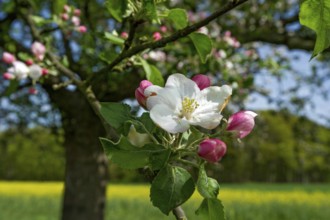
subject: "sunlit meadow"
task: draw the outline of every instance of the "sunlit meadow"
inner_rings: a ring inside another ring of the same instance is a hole
[[[330,217],[330,185],[322,184],[303,185],[295,184],[221,184],[223,185],[220,191],[220,196],[223,201],[226,208],[227,219],[252,220],[274,220],[278,219],[285,220],[328,220]],[[34,182],[0,182],[0,219],[5,220],[19,219],[22,220],[46,220],[59,219],[60,211],[61,195],[63,188],[63,183],[51,182],[40,183]],[[112,220],[149,219],[175,219],[172,216],[168,217],[164,216],[160,211],[152,206],[149,201],[149,190],[147,185],[109,185],[107,193],[107,200],[106,219]],[[202,199],[196,192],[191,199],[184,207],[190,219],[197,219],[194,213]]]

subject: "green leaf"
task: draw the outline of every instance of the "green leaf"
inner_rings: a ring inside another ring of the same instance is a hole
[[[48,20],[42,17],[38,16],[31,16],[31,18],[36,25],[38,26],[42,26],[44,25],[53,22],[50,20]]]
[[[202,203],[201,205],[196,212],[196,214],[204,220],[225,220],[224,208],[221,201],[219,199],[211,198],[205,198]]]
[[[146,74],[146,78],[155,85],[163,86],[164,85],[164,81],[163,77],[161,73],[156,66],[150,64],[142,58],[140,58],[143,68]]]
[[[53,14],[60,14],[63,10],[64,5],[67,4],[67,0],[55,0],[57,1],[53,1]]]
[[[153,152],[150,156],[150,163],[152,170],[159,170],[163,168],[166,165],[171,153],[171,150],[169,149],[164,149],[157,151]]]
[[[159,19],[158,18],[156,5],[154,0],[142,0],[142,11],[140,12],[140,16],[144,16],[143,17],[148,19],[152,21],[154,20],[155,21],[159,23],[160,23]]]
[[[171,9],[169,12],[168,17],[173,23],[175,28],[177,29],[181,29],[185,28],[188,24],[188,17],[186,11],[184,9],[176,8],[175,9]]]
[[[146,129],[151,135],[153,133],[156,127],[156,126],[150,117],[150,114],[147,112],[146,112],[142,114],[140,118],[138,118],[138,121],[142,123],[140,123],[136,124],[136,130],[141,133],[146,133]]]
[[[190,132],[186,145],[188,146],[195,142],[196,141],[202,138],[203,137],[203,133],[202,133],[196,128],[192,126],[190,128]],[[196,142],[195,144],[197,144]]]
[[[107,0],[105,3],[105,5],[110,14],[114,17],[117,21],[122,22],[122,18],[126,11],[127,7],[127,0],[119,0],[121,1],[115,0]]]
[[[6,89],[6,90],[3,95],[6,96],[8,96],[17,91],[18,85],[19,87],[19,81],[17,80],[10,80],[10,84],[9,85]]]
[[[145,151],[143,151],[139,148],[131,144],[126,138],[122,136],[118,143],[115,143],[109,140],[102,138],[100,138],[100,140],[107,156],[112,162],[123,168],[132,169],[141,168],[147,165],[149,157],[149,153]]]
[[[219,185],[217,181],[217,180],[208,177],[205,170],[204,164],[202,164],[199,169],[199,172],[197,184],[197,189],[200,194],[205,198],[217,198],[217,196],[219,192]]]
[[[189,37],[192,41],[199,55],[202,62],[203,63],[205,63],[212,50],[212,42],[210,38],[206,35],[201,33],[193,33],[189,35]]]
[[[133,118],[130,113],[130,106],[126,105],[128,104],[118,103],[113,103],[110,102],[106,103],[101,103],[101,108],[100,112],[103,117],[110,125],[116,129],[117,129],[123,126],[126,121],[133,119]]]
[[[104,36],[105,39],[110,41],[111,43],[122,46],[123,45],[124,45],[125,40],[117,36],[114,36],[116,35],[109,33],[111,32],[106,32],[105,31]]]
[[[315,31],[317,36],[315,45],[313,53],[311,59],[326,49],[330,46],[330,0],[305,0],[301,5],[299,15],[300,23],[305,26]]]
[[[158,207],[164,214],[168,215],[171,210],[187,201],[194,192],[194,182],[191,176],[188,171],[180,167],[174,167],[169,165],[160,170],[160,171],[155,178],[152,183],[150,197],[152,202],[154,206]]]

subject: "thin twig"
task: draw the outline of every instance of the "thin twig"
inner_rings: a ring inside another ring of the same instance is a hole
[[[208,24],[212,21],[223,15],[231,10],[236,7],[248,1],[249,0],[239,0],[235,1],[230,1],[221,9],[215,12],[201,21],[194,24],[190,25],[183,29],[177,31],[171,35],[160,40],[146,43],[134,47],[120,54],[116,59],[103,69],[99,70],[96,74],[103,74],[107,73],[113,69],[117,65],[125,59],[137,54],[147,49],[151,49],[160,48],[166,46],[168,43],[173,42],[179,39],[187,36],[193,32]]]

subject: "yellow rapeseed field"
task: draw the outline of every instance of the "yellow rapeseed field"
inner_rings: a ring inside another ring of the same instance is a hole
[[[243,188],[227,188],[223,187],[220,192],[220,197],[224,203],[247,203],[258,204],[271,203],[307,205],[314,207],[323,206],[328,204],[330,208],[330,190],[325,192],[315,190],[311,192],[305,191],[301,189],[287,190],[263,190],[263,191],[252,189],[241,187]],[[0,195],[16,196],[20,196],[24,195],[29,196],[61,196],[63,189],[63,184],[58,182],[0,182]],[[149,201],[149,186],[145,185],[125,185],[108,185],[107,195],[108,199],[139,199]],[[203,199],[201,197],[196,191],[192,197],[192,200],[199,201]]]

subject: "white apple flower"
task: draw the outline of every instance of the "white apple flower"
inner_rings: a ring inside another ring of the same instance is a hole
[[[38,80],[42,75],[42,68],[38,65],[34,64],[29,67],[30,68],[29,75],[33,80]]]
[[[151,119],[160,127],[170,133],[183,133],[189,129],[190,125],[199,126],[208,129],[214,129],[219,125],[222,118],[221,112],[226,105],[232,92],[231,86],[225,85],[221,87],[215,86],[211,86],[206,88],[201,91],[195,82],[181,74],[173,74],[168,79],[164,88],[152,85],[145,89],[145,96],[148,97],[147,102],[147,107],[150,112]]]
[[[14,65],[8,69],[8,73],[13,74],[16,78],[20,80],[21,79],[23,79],[27,77],[29,72],[29,68],[26,65],[26,64],[20,61],[15,61],[11,64]]]

